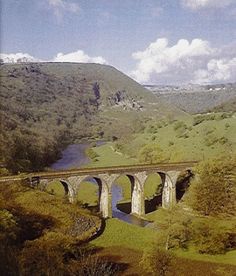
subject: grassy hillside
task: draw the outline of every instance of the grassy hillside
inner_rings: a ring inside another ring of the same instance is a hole
[[[153,94],[131,79],[114,68],[109,66],[95,64],[47,63],[31,64],[1,64],[1,134],[0,138],[1,148],[1,162],[14,172],[29,170],[41,170],[58,158],[59,153],[62,148],[72,142],[78,142],[84,139],[101,139],[112,140],[129,135],[140,130],[149,118],[159,118],[188,117],[185,113],[157,99]]]
[[[162,121],[153,120],[146,123],[146,127],[139,133],[133,134],[132,139],[127,140],[123,139],[98,147],[94,147],[93,149],[97,154],[96,160],[89,166],[104,166],[110,164],[118,165],[123,162],[125,164],[133,164],[143,162],[143,161],[140,155],[143,149],[148,146],[150,148],[150,152],[156,152],[157,158],[159,154],[160,159],[157,159],[156,162],[164,160],[165,161],[175,162],[182,161],[201,160],[216,156],[224,155],[226,153],[236,153],[236,142],[235,138],[236,128],[236,118],[234,113],[225,113],[220,112],[210,114],[196,115],[192,118],[182,120]],[[160,149],[155,150],[156,146]]]

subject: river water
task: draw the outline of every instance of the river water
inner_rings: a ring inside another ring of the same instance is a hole
[[[85,151],[89,146],[90,145],[85,143],[83,144],[75,144],[69,145],[63,152],[62,150],[62,155],[61,159],[60,159],[53,164],[52,164],[51,168],[55,170],[64,170],[69,169],[78,168],[89,163],[90,161],[88,157],[86,156]]]
[[[70,145],[63,151],[62,152],[62,157],[50,167],[54,170],[64,170],[68,169],[79,168],[89,163],[90,161],[85,152],[88,147],[89,147],[89,143],[84,143],[82,144],[74,144]],[[149,222],[145,220],[137,218],[137,217],[130,214],[127,214],[121,211],[117,208],[117,202],[118,202],[123,199],[122,194],[122,188],[114,183],[112,187],[112,216],[119,219],[131,224],[137,225],[143,227],[145,227]],[[105,143],[100,141],[99,141],[98,143],[97,141],[97,147]],[[90,182],[94,183],[96,185],[93,180]]]

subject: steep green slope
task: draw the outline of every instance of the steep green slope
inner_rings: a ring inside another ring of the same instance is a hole
[[[61,149],[68,144],[83,139],[101,139],[112,140],[129,135],[143,127],[144,122],[152,118],[158,119],[163,118],[188,117],[187,114],[159,100],[149,91],[122,73],[110,66],[94,64],[48,63],[33,63],[28,64],[7,64],[1,65],[1,96],[0,100],[1,106],[1,161],[12,171],[37,170],[48,165],[56,159]]]

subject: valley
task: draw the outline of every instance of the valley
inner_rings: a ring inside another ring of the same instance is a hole
[[[62,275],[74,273],[81,267],[87,272],[91,266],[102,275],[154,275],[146,267],[151,267],[149,255],[163,247],[171,254],[177,275],[189,275],[189,270],[194,271],[195,275],[234,275],[236,250],[235,243],[235,196],[236,110],[234,105],[235,85],[189,88],[172,91],[162,87],[156,91],[156,87],[145,88],[111,66],[94,64],[23,63],[21,64],[1,64],[1,114],[2,130],[0,139],[1,147],[1,179],[10,175],[22,176],[38,172],[52,173],[58,170],[83,169],[97,169],[106,167],[157,164],[165,164],[196,161],[199,163],[190,171],[183,171],[176,180],[175,187],[177,204],[170,208],[163,208],[163,194],[165,183],[162,171],[147,173],[143,190],[144,214],[131,214],[133,193],[136,189],[129,173],[120,174],[115,180],[109,193],[112,210],[112,218],[104,218],[99,204],[101,197],[101,187],[97,181],[98,176],[87,178],[79,184],[74,204],[68,202],[68,187],[60,178],[51,181],[46,188],[30,186],[26,182],[0,184],[1,193],[0,202],[0,215],[4,218],[0,225],[0,238],[3,242],[0,251],[6,265],[14,263],[10,271],[19,270],[27,275],[37,270],[44,274],[46,266],[53,271],[59,270]],[[34,260],[31,255],[37,259],[38,266],[34,269]],[[47,259],[43,252],[47,252]],[[10,254],[14,249],[16,253]]]

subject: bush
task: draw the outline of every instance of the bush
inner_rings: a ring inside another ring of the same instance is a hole
[[[171,272],[173,272],[175,261],[175,257],[173,253],[169,251],[163,249],[157,246],[155,246],[149,251],[144,251],[140,264],[144,269],[146,271],[150,274],[147,275],[154,275],[163,276],[167,275]]]
[[[229,142],[228,138],[227,138],[223,136],[223,137],[220,138],[219,141],[220,144],[223,145]]]
[[[228,123],[225,124],[225,129],[228,129],[230,126],[230,124]]]
[[[194,126],[195,126],[202,123],[204,121],[204,117],[200,116],[196,116],[195,118],[194,116],[193,125]]]
[[[140,162],[147,163],[157,163],[162,161],[166,159],[165,158],[163,150],[156,144],[148,144],[141,148],[141,149],[139,152],[139,158]]]
[[[209,147],[217,143],[218,142],[218,138],[217,137],[213,135],[208,135],[210,136],[206,136],[204,139],[204,144]]]
[[[186,130],[187,128],[186,124],[185,123],[181,121],[177,121],[174,125],[174,130],[177,131],[178,129],[182,129]]]
[[[174,144],[174,142],[173,141],[169,141],[168,145],[171,146],[175,145]]]
[[[99,155],[91,148],[90,148],[86,150],[86,154],[91,160],[96,161],[98,160]]]

